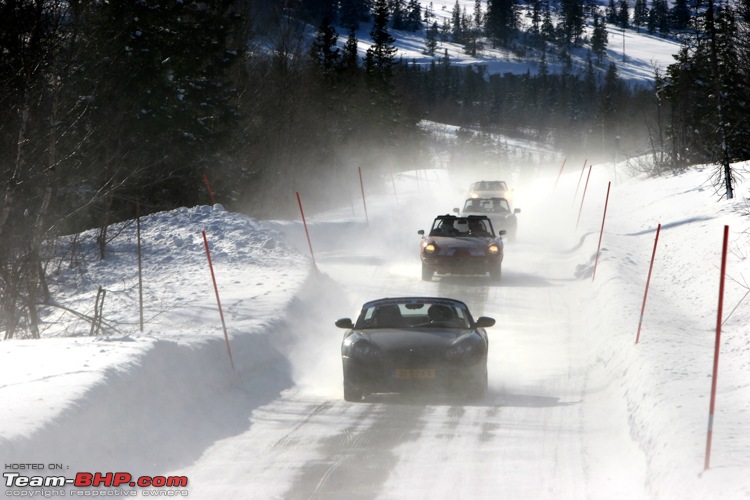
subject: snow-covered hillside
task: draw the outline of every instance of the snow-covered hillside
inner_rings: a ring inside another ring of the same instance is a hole
[[[666,67],[675,62],[672,56],[678,53],[680,45],[672,40],[650,35],[642,31],[631,29],[624,30],[613,25],[607,25],[608,38],[607,57],[602,68],[606,69],[609,61],[616,63],[619,77],[626,82],[646,84],[653,82],[656,68],[663,74]],[[537,74],[540,68],[539,62],[530,60],[505,49],[486,46],[474,57],[467,55],[460,44],[447,41],[440,41],[434,57],[425,55],[425,32],[411,32],[392,30],[397,50],[396,58],[408,63],[428,65],[445,57],[446,53],[452,65],[463,66],[469,65],[484,66],[489,74]],[[431,3],[436,22],[441,26],[446,18],[450,20],[456,2],[464,12],[473,13],[475,4],[474,0],[436,0]],[[574,71],[584,72],[588,64],[588,48],[583,47],[571,50],[571,64]],[[371,26],[364,23],[356,33],[359,44],[359,52],[363,56],[372,43],[370,32]],[[561,72],[566,63],[548,56],[547,65],[550,72],[557,73]],[[590,37],[592,30],[591,25],[584,28],[584,37]],[[340,35],[340,42],[344,44],[347,34],[343,31]],[[529,22],[524,12],[521,17],[522,22]]]

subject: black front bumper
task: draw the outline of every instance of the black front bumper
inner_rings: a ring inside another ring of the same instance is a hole
[[[385,393],[438,390],[457,391],[482,383],[486,378],[486,357],[477,358],[470,364],[453,364],[442,360],[438,362],[413,364],[402,362],[365,363],[348,357],[343,357],[344,383],[356,388],[365,393]]]

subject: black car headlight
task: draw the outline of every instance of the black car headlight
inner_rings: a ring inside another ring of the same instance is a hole
[[[501,253],[501,249],[498,245],[493,243],[494,244],[489,245],[488,249],[488,253],[493,256],[498,255]]]
[[[424,252],[426,255],[430,255],[434,254],[437,250],[436,244],[432,243],[428,243],[424,248]]]
[[[383,355],[382,351],[377,347],[371,343],[365,340],[359,340],[352,345],[351,350],[351,356],[359,360],[366,362],[376,362],[382,359]]]
[[[448,348],[446,352],[446,359],[450,361],[457,361],[461,362],[473,359],[480,351],[480,347],[477,342],[471,339],[466,339],[455,343]]]

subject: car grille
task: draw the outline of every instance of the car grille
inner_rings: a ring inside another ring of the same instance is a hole
[[[414,348],[408,348],[390,352],[386,355],[393,365],[406,368],[413,368],[434,366],[444,359],[445,347],[416,347]]]

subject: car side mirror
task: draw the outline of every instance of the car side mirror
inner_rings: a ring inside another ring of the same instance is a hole
[[[496,322],[497,321],[493,318],[489,317],[479,317],[476,321],[476,326],[481,328],[494,326]]]
[[[453,211],[454,213],[459,214],[460,214],[460,209],[458,208],[454,208]]]
[[[521,209],[520,208],[516,208],[515,210],[514,208],[514,214],[516,214],[521,213]]]
[[[425,232],[424,230],[420,230],[419,229],[418,234],[424,236]]]
[[[354,326],[351,319],[349,318],[343,318],[336,321],[335,324],[337,327],[346,329],[350,329],[354,328]]]
[[[503,236],[506,235],[507,231],[505,230],[499,230],[498,233],[499,236]]]

